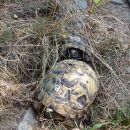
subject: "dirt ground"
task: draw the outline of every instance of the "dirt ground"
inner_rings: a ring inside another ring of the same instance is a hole
[[[44,25],[38,27],[34,35],[33,31],[36,26],[34,25],[39,25],[41,18],[46,17],[47,12],[43,9],[39,11],[40,8],[45,8],[44,0],[30,1],[2,1],[0,4],[0,130],[16,130],[19,122],[20,122],[25,112],[28,107],[33,101],[32,99],[41,78],[42,62],[43,47],[41,37],[44,31]],[[125,107],[129,108],[130,102],[128,102],[130,98],[130,35],[130,8],[127,3],[120,5],[115,5],[109,2],[105,2],[100,6],[95,7],[93,12],[91,15],[86,14],[89,29],[88,37],[90,37],[90,41],[93,41],[99,53],[103,58],[99,57],[98,53],[94,55],[96,55],[99,60],[96,64],[99,71],[99,76],[101,80],[101,90],[95,102],[95,107],[91,110],[92,116],[92,121],[95,122],[102,122],[100,123],[108,122],[107,118],[114,109]],[[119,129],[123,128],[119,125],[113,127],[108,125],[105,129]],[[40,127],[42,127],[49,122],[41,118],[42,123]],[[110,39],[112,44],[117,43],[112,49],[110,44],[106,44]],[[49,130],[51,127],[48,126],[45,130]],[[37,127],[34,129],[39,130],[43,128],[41,128]],[[38,38],[34,37],[37,33]],[[118,46],[121,53],[117,50]],[[104,50],[105,51],[109,52],[104,54]],[[98,62],[102,62],[103,66]],[[45,26],[46,31],[48,26]],[[42,32],[39,27],[43,29]],[[118,42],[122,44],[119,46]],[[33,37],[30,40],[30,36]],[[115,39],[113,42],[111,39]]]

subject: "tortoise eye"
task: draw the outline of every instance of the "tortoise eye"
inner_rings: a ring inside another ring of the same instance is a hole
[[[82,96],[81,96],[77,98],[77,102],[79,103],[82,108],[84,108],[86,105],[86,96],[84,95]]]

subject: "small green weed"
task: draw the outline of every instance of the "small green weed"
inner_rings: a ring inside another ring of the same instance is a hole
[[[111,121],[113,126],[115,126],[115,127],[119,125],[122,126],[130,126],[130,109],[129,108],[125,108],[125,109],[114,111],[110,117],[110,121]]]
[[[125,109],[118,110],[114,110],[105,122],[103,121],[101,124],[100,122],[93,125],[89,130],[105,130],[109,129],[113,130],[117,129],[126,130],[130,129],[130,110],[129,108],[125,108]]]
[[[102,0],[94,0],[94,1],[96,5],[100,5],[102,2]]]

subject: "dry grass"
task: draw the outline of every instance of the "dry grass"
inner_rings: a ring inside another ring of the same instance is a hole
[[[25,110],[30,104],[34,102],[33,98],[38,86],[40,79],[47,75],[47,70],[52,67],[58,60],[59,56],[58,51],[61,46],[62,40],[66,36],[68,32],[73,32],[79,35],[84,38],[86,42],[85,44],[94,56],[92,59],[96,70],[99,76],[101,84],[101,88],[97,97],[91,109],[91,118],[93,125],[98,123],[102,124],[103,129],[126,129],[129,125],[130,117],[128,109],[130,104],[129,99],[130,99],[129,80],[130,76],[125,68],[129,65],[129,57],[128,52],[129,38],[127,32],[130,32],[128,29],[128,24],[112,14],[109,14],[109,11],[104,10],[102,7],[98,7],[93,14],[75,12],[75,13],[66,12],[66,8],[59,8],[58,4],[51,3],[49,8],[53,11],[46,16],[46,13],[42,16],[36,13],[35,20],[31,16],[27,19],[22,19],[15,20],[10,17],[13,12],[9,13],[10,9],[19,9],[23,10],[32,7],[34,1],[30,1],[28,6],[22,1],[15,1],[15,3],[7,0],[7,4],[3,2],[0,15],[4,18],[0,22],[1,23],[0,30],[0,91],[0,125],[2,130],[11,129],[15,128],[20,120]],[[42,117],[40,119],[41,125],[39,126],[48,129],[67,129],[62,123],[57,126],[52,119],[48,120]],[[83,25],[79,27],[75,24],[78,20]],[[42,4],[38,1],[36,6],[40,5],[40,9]],[[80,18],[85,16],[85,20],[82,21]],[[60,6],[66,4],[61,2]],[[128,122],[127,124],[123,123],[123,121]],[[36,127],[36,129],[40,130],[41,128]],[[108,14],[104,16],[103,12]],[[90,129],[90,126],[84,126],[86,127]],[[59,16],[59,18],[57,19],[54,18]],[[74,124],[76,127],[77,125],[75,122]],[[71,6],[67,6],[68,9]],[[47,8],[43,6],[44,9]],[[68,5],[68,1],[66,1]],[[17,5],[19,2],[19,6]]]

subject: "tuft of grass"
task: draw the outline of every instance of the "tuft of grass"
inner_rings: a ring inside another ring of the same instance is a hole
[[[126,130],[130,128],[130,111],[128,107],[126,108],[124,108],[120,110],[115,111],[114,109],[113,113],[111,113],[107,119],[101,123],[102,122],[96,123],[93,125],[92,126],[89,130],[97,130],[101,129],[105,130],[110,129],[114,130],[115,129],[121,129]]]
[[[113,123],[111,124],[115,127],[121,126],[122,127],[130,128],[130,111],[128,107],[126,108],[124,107],[123,109],[115,111],[110,115],[109,120]]]

